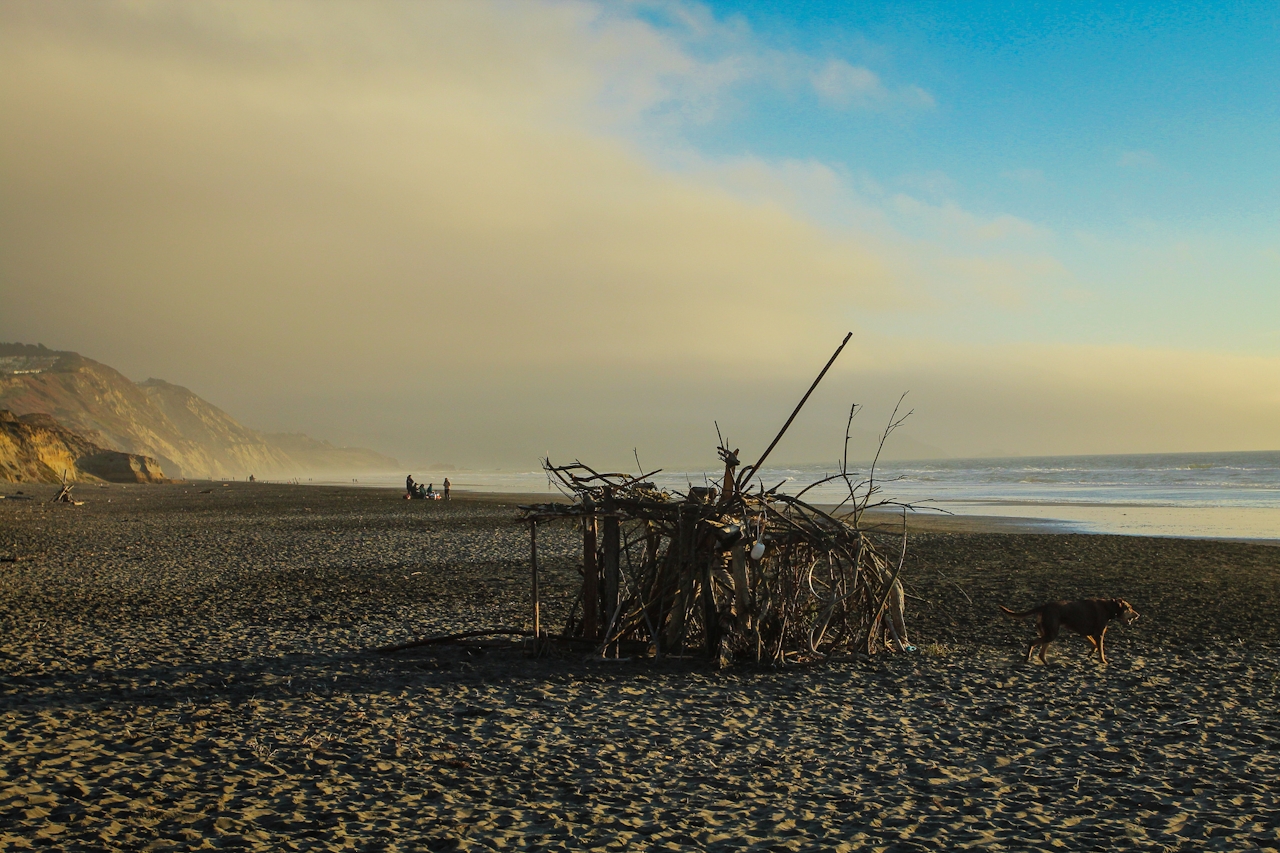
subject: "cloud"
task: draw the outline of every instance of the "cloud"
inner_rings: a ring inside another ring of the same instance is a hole
[[[936,99],[927,91],[919,86],[909,85],[900,90],[901,96],[905,103],[924,109],[931,109],[936,107]]]
[[[916,108],[925,109],[933,108],[935,104],[933,97],[925,90],[917,86],[907,86],[893,92],[886,88],[881,79],[875,72],[865,67],[855,66],[842,59],[831,59],[820,69],[810,76],[811,85],[822,100],[829,105],[840,109],[855,108],[878,108],[893,102]]]
[[[399,359],[415,346],[392,331],[401,317],[422,317],[443,350],[438,359],[510,363],[546,337],[574,340],[597,355],[636,361],[664,360],[667,353],[713,357],[720,347],[701,333],[702,319],[729,305],[740,323],[767,324],[788,336],[804,323],[815,302],[834,297],[878,302],[877,289],[885,284],[881,261],[848,237],[835,237],[771,204],[745,204],[725,192],[662,174],[616,141],[496,119],[481,106],[435,100],[429,116],[332,103],[324,115],[300,119],[208,94],[198,110],[184,115],[180,104],[126,104],[104,99],[110,119],[51,130],[85,134],[128,157],[98,164],[43,160],[33,143],[18,159],[52,179],[27,181],[13,197],[24,200],[33,243],[9,256],[29,275],[51,274],[110,299],[171,307],[170,324],[256,329],[303,358],[316,331],[364,342],[386,335],[383,350]],[[636,348],[615,330],[618,323],[644,330],[649,346]],[[572,362],[568,350],[543,357]]]
[[[1004,171],[1000,174],[1002,178],[1029,186],[1041,185],[1045,183],[1045,177],[1043,171],[1039,169],[1029,168],[1021,168]]]
[[[684,98],[700,67],[636,22],[614,23],[579,7],[552,6],[544,18],[519,5],[495,9],[479,4],[332,7],[113,5],[93,6],[94,23],[61,16],[64,7],[10,7],[1,38],[0,108],[14,120],[0,145],[0,175],[7,201],[0,213],[5,335],[78,349],[142,376],[157,374],[194,386],[258,426],[290,426],[280,409],[320,395],[333,406],[311,416],[355,430],[342,401],[374,393],[418,401],[400,416],[397,444],[414,440],[421,414],[464,387],[498,387],[497,375],[554,375],[564,388],[582,362],[609,364],[618,383],[692,364],[770,371],[802,363],[844,329],[852,307],[875,308],[895,298],[889,263],[856,235],[819,227],[770,197],[746,200],[718,185],[656,168],[614,130],[618,117]],[[770,347],[740,349],[732,341],[767,335]],[[622,105],[593,128],[602,98]],[[535,422],[551,416],[537,400],[526,402]]]
[[[1151,169],[1158,168],[1161,164],[1158,158],[1148,150],[1129,150],[1121,153],[1117,161],[1118,165],[1124,168],[1145,169]]]
[[[123,305],[165,306],[172,325],[272,329],[272,338],[307,360],[304,336],[317,330],[354,343],[384,333],[390,317],[428,316],[445,351],[505,364],[549,334],[629,362],[652,363],[674,352],[722,359],[724,348],[701,335],[702,317],[729,305],[741,324],[767,325],[802,353],[818,306],[835,302],[871,310],[898,302],[903,262],[889,245],[857,231],[819,226],[780,188],[800,174],[795,164],[762,167],[781,176],[772,189],[749,199],[707,176],[658,170],[625,141],[598,128],[671,102],[692,103],[720,83],[699,83],[708,70],[650,27],[582,4],[528,7],[377,5],[364,15],[340,6],[336,18],[307,6],[233,5],[214,7],[98,6],[93,27],[50,13],[11,29],[11,63],[39,76],[39,85],[10,84],[2,93],[13,114],[32,117],[7,143],[14,198],[30,200],[29,212],[11,233],[32,241],[11,256],[30,277],[52,256],[58,277]],[[595,317],[622,317],[644,328],[653,346],[636,350]],[[831,170],[816,164],[802,169],[837,195],[849,195]],[[358,302],[343,300],[345,288],[359,288]],[[394,334],[384,346],[393,351],[405,346]]]
[[[962,307],[976,317],[1027,311],[1063,273],[1051,232],[1016,216],[973,213],[950,201],[940,175],[936,203],[882,192],[872,181],[819,161],[705,157],[687,146],[665,159],[652,157],[651,136],[717,115],[736,88],[770,73],[770,55],[739,26],[723,24],[689,6],[683,29],[663,30],[612,4],[430,3],[0,5],[0,188],[1,336],[80,350],[140,378],[156,374],[192,387],[256,427],[312,430],[335,440],[371,442],[398,456],[479,464],[634,447],[665,459],[688,458],[713,416],[728,415],[746,441],[768,441],[778,419],[846,330],[858,333],[847,360],[858,368],[829,390],[834,411],[858,388],[892,399],[906,385],[955,403],[954,420],[977,435],[986,413],[947,390],[1013,383],[1030,413],[1044,400],[1028,376],[1012,377],[1007,352],[932,349],[910,334],[891,337],[880,328],[897,316],[910,333],[921,317]],[[813,82],[852,107],[910,95],[837,60],[821,66]],[[787,454],[796,459],[827,445],[798,438]],[[899,362],[901,347],[929,353],[936,363]],[[1046,354],[1040,363],[1072,366],[1073,351]],[[931,442],[950,449],[968,441],[939,434]]]
[[[1021,218],[1006,214],[984,217],[964,209],[955,203],[948,201],[938,204],[929,204],[906,194],[896,194],[892,200],[893,206],[899,212],[957,235],[966,241],[982,243],[1009,240],[1016,240],[1024,242],[1038,242],[1050,239],[1053,235],[1049,230]]]
[[[1252,450],[1277,447],[1273,425],[1280,419],[1280,358],[1156,347],[1051,343],[965,344],[900,340],[882,343],[876,385],[910,387],[918,409],[913,432],[923,440],[944,446],[953,456],[980,453],[991,446],[1019,446],[1031,453],[1111,453]]]
[[[815,90],[828,102],[843,107],[854,105],[866,105],[883,100],[888,94],[878,75],[866,68],[853,66],[843,60],[831,59],[822,70],[813,76],[812,83]]]

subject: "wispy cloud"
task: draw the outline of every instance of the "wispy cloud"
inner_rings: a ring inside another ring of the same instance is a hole
[[[1151,169],[1158,168],[1161,164],[1160,160],[1151,152],[1147,150],[1130,150],[1122,152],[1117,161],[1118,165],[1125,168],[1142,169]]]
[[[843,60],[831,59],[823,69],[812,77],[813,87],[823,99],[832,104],[843,107],[854,105],[867,105],[883,101],[889,95],[878,75],[864,67],[853,66]]]
[[[878,74],[868,68],[853,65],[842,59],[831,59],[810,77],[811,84],[821,99],[830,106],[843,109],[858,107],[865,108],[882,107],[890,103],[897,103],[918,108],[931,108],[936,105],[933,97],[926,91],[918,86],[908,85],[893,91],[886,87]]]
[[[1046,180],[1043,170],[1032,168],[1018,168],[1001,172],[1001,177],[1014,182],[1028,186],[1035,186],[1044,184]]]
[[[922,194],[935,200],[942,201],[954,197],[958,186],[955,180],[945,172],[937,170],[924,173],[913,173],[904,175],[899,178],[899,183],[905,188]]]
[[[991,216],[982,216],[969,211],[950,201],[939,204],[930,204],[906,194],[898,194],[893,197],[893,205],[899,212],[913,216],[923,222],[930,222],[967,240],[985,243],[1004,240],[1033,241],[1043,241],[1053,237],[1050,230],[1021,218],[1006,214]]]

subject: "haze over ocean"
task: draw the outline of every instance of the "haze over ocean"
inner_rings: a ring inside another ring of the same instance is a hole
[[[1042,520],[1076,531],[1176,536],[1280,540],[1280,451],[1249,452],[956,459],[881,462],[876,470],[877,498],[916,504],[923,513],[935,509],[953,513]],[[531,494],[553,493],[542,470],[425,470],[414,476],[437,487],[447,475],[455,490]],[[839,471],[837,464],[765,467],[756,483],[792,494]],[[664,471],[651,478],[660,487],[676,490],[718,482],[723,472],[708,470]],[[836,504],[848,495],[839,482],[814,487],[806,497],[816,504]],[[396,476],[361,476],[360,485],[390,487],[398,485]],[[850,463],[855,483],[865,479],[869,464]]]

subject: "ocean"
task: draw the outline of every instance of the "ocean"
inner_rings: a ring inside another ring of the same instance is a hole
[[[1280,451],[1029,457],[997,459],[958,459],[882,462],[876,469],[877,498],[912,504],[920,511],[1033,519],[1064,530],[1104,533],[1280,540]],[[415,478],[438,484],[447,475],[456,489],[495,492],[554,493],[544,472],[538,470],[492,471],[415,472]],[[838,470],[837,464],[766,467],[754,484],[793,494]],[[715,484],[719,471],[666,471],[653,478],[661,487],[683,490],[692,485]],[[832,483],[809,490],[805,499],[816,504],[836,504],[848,495],[843,484]],[[404,478],[381,476],[360,479],[364,485],[398,485]],[[868,474],[867,463],[850,465],[861,481]]]

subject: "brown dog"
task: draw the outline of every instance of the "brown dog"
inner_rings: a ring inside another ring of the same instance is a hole
[[[1050,602],[1024,612],[1016,612],[1001,605],[1000,609],[1011,617],[1018,618],[1034,615],[1038,618],[1039,638],[1029,645],[1026,661],[1030,661],[1037,646],[1040,648],[1039,657],[1042,663],[1046,663],[1046,651],[1049,643],[1058,637],[1061,627],[1065,626],[1086,638],[1092,647],[1100,657],[1103,664],[1107,663],[1103,645],[1104,637],[1110,621],[1118,617],[1126,627],[1132,623],[1140,616],[1129,603],[1122,599],[1090,599],[1084,600]]]

